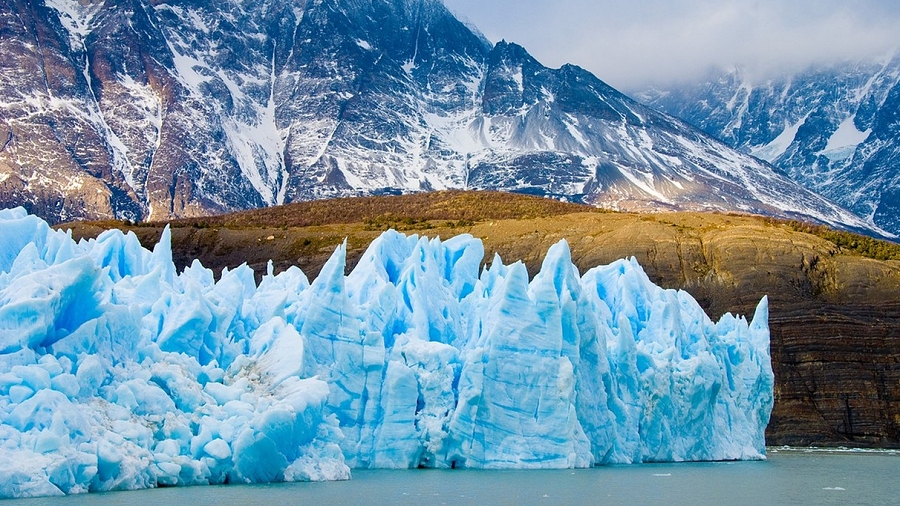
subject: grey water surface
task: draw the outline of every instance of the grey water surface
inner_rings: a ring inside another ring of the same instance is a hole
[[[354,471],[352,480],[345,482],[191,487],[81,495],[66,497],[0,501],[0,506],[89,505],[109,506],[292,505],[300,506],[357,505],[375,506],[400,505],[641,505],[693,506],[714,505],[900,505],[900,452],[818,451],[770,449],[768,461],[752,462],[677,463],[601,467],[579,470],[501,471],[449,470]]]

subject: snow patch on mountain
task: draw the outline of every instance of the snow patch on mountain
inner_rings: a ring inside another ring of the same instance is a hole
[[[92,28],[92,22],[97,14],[103,7],[103,2],[88,2],[84,3],[77,0],[45,0],[45,5],[57,11],[59,15],[59,19],[69,34],[70,46],[73,50],[78,50],[84,47],[84,41],[91,32]]]
[[[871,128],[861,131],[856,128],[855,117],[851,116],[846,119],[840,124],[835,132],[829,137],[828,142],[821,154],[827,157],[833,161],[845,160],[851,156],[858,146],[864,142],[872,132]]]
[[[750,152],[755,156],[771,163],[783,155],[794,140],[800,127],[805,123],[807,117],[805,117],[791,125],[786,124],[783,131],[773,140],[764,146],[751,148]]]

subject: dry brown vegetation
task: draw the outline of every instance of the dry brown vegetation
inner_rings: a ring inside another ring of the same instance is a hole
[[[619,213],[584,205],[525,195],[499,192],[481,192],[451,190],[398,196],[380,196],[321,200],[200,218],[184,218],[165,223],[154,222],[136,223],[111,220],[62,224],[57,228],[72,228],[80,238],[94,236],[104,230],[114,228],[133,231],[153,245],[160,229],[167,224],[174,228],[249,230],[267,231],[297,229],[308,229],[318,232],[302,239],[294,249],[298,254],[323,247],[335,248],[345,236],[352,237],[360,232],[383,231],[388,229],[430,235],[469,229],[481,223],[495,221],[548,219],[577,214],[606,214],[610,221],[624,224],[635,220],[645,224],[653,222],[671,226],[681,233],[693,234],[702,226],[727,226],[734,220],[790,230],[822,238],[835,246],[840,253],[882,260],[900,260],[900,244],[809,223],[743,215],[707,213],[667,213],[653,214]],[[333,229],[334,234],[321,232],[329,225],[343,225]],[[255,255],[249,255],[246,262],[256,264]],[[236,245],[219,245],[220,248],[234,249]]]
[[[791,220],[787,222],[780,222],[793,230],[818,236],[831,242],[846,252],[878,260],[900,260],[900,244],[895,243],[845,231],[837,230],[821,225],[816,225]]]
[[[407,225],[431,222],[474,222],[492,219],[524,219],[582,212],[604,212],[599,209],[583,205],[560,202],[556,200],[501,192],[478,192],[451,190],[398,196],[382,196],[333,199],[297,203],[206,218],[186,218],[171,222],[172,226],[247,228],[258,227],[302,227],[357,223],[398,223]]]

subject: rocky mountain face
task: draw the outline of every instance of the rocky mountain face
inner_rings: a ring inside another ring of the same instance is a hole
[[[863,220],[796,184],[767,164],[733,150],[688,125],[634,102],[579,67],[546,68],[515,43],[493,44],[452,16],[439,0],[28,0],[7,0],[0,10],[0,205],[23,205],[49,221],[112,217],[142,221],[202,215],[333,196],[399,193],[445,188],[496,189],[542,195],[624,210],[707,210],[743,212],[804,219],[879,234]]]
[[[636,94],[642,101],[683,119],[738,149],[766,160],[783,170],[793,179],[841,204],[871,224],[900,235],[900,120],[900,52],[893,57],[877,61],[849,62],[837,65],[813,67],[803,72],[762,81],[751,80],[743,70],[715,71],[699,82],[662,89],[651,89]]]

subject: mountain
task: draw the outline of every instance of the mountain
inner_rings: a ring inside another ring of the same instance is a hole
[[[717,70],[697,82],[642,91],[636,95],[642,101],[683,119],[736,148],[771,162],[802,184],[851,210],[871,224],[900,235],[900,138],[900,52],[891,58],[815,66],[804,71],[765,80],[751,79],[743,69]]]
[[[326,197],[411,192],[445,188],[492,189],[530,193],[623,210],[708,210],[792,217],[873,233],[871,225],[790,180],[765,163],[735,151],[682,122],[636,103],[577,66],[547,69],[514,43],[493,44],[455,18],[438,0],[156,1],[8,0],[0,8],[0,140],[0,205],[22,205],[52,222],[81,218],[163,219],[202,215]]]

